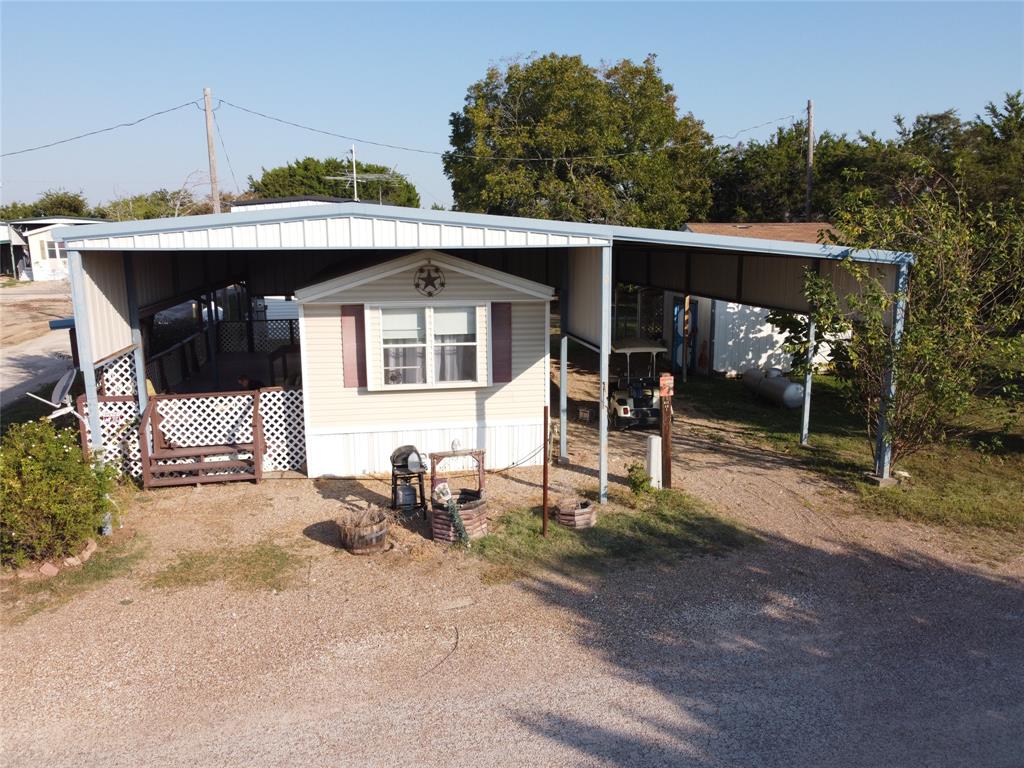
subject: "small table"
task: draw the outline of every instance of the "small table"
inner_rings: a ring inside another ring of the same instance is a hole
[[[447,478],[438,475],[439,466],[445,461],[453,458],[470,457],[475,460],[477,469],[478,489],[482,496],[485,480],[485,449],[463,449],[456,451],[433,452],[428,454],[430,461],[431,485],[431,494],[432,498],[437,485],[443,482],[447,482]]]

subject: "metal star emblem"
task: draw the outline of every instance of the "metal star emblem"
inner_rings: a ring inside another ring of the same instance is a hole
[[[431,297],[441,292],[445,286],[445,278],[441,269],[435,265],[427,264],[420,267],[417,271],[414,278],[414,285],[418,292],[428,297]]]

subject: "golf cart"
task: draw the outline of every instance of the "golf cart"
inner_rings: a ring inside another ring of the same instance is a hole
[[[651,427],[661,423],[661,401],[656,366],[657,356],[667,351],[664,346],[646,339],[635,338],[618,340],[612,343],[612,352],[624,354],[626,361],[625,375],[621,375],[612,385],[608,404],[612,429],[623,429],[632,426]],[[649,355],[649,363],[647,367],[634,372],[631,366],[631,357],[634,353],[645,356]]]

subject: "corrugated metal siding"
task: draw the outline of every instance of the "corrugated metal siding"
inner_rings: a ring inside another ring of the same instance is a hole
[[[739,256],[731,254],[719,254],[707,255],[691,254],[691,277],[690,292],[694,295],[725,297],[734,297],[736,292]]]
[[[128,316],[127,296],[123,268],[123,256],[119,253],[107,253],[103,254],[83,253],[84,291],[88,315],[88,324],[94,363],[131,345],[131,332]]]
[[[815,261],[808,259],[802,259],[758,256],[744,256],[742,300],[747,304],[757,306],[771,306],[794,311],[807,311],[807,304],[803,294],[804,272],[809,267],[814,269]]]
[[[570,334],[596,345],[600,345],[601,335],[601,249],[582,249],[569,252],[569,286],[568,293],[569,315],[567,329]]]
[[[786,370],[790,367],[790,356],[782,351],[783,337],[775,332],[774,327],[765,320],[769,310],[732,302],[717,301],[715,317],[714,370],[722,373],[737,374],[750,368],[780,367]]]
[[[102,237],[68,240],[68,249],[87,250],[103,250],[117,248],[144,250],[205,248],[220,249],[245,248],[259,249],[296,248],[403,248],[546,247],[604,245],[612,243],[610,237],[560,234],[553,232],[508,228],[497,225],[492,227],[360,216],[310,217],[295,221],[236,224],[198,229],[186,229],[187,222],[183,221],[181,229],[170,227],[156,234],[128,234],[116,237]]]
[[[547,350],[546,307],[544,302],[513,303],[512,382],[477,388],[371,391],[366,388],[344,388],[340,305],[303,305],[305,335],[302,347],[305,369],[303,386],[310,431],[353,431],[361,427],[385,430],[442,422],[480,424],[494,420],[519,422],[532,420],[542,413],[548,389],[545,371]],[[368,375],[380,380],[380,356],[378,340],[367,353]],[[367,318],[371,339],[379,339],[379,316],[369,312]],[[482,350],[481,366],[486,373],[486,350]]]

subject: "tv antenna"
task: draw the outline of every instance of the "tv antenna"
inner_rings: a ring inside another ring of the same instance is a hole
[[[358,186],[360,182],[374,181],[378,182],[378,203],[383,205],[382,192],[384,186],[402,181],[404,177],[394,169],[380,173],[357,173],[355,161],[355,146],[352,150],[352,171],[339,176],[324,176],[324,180],[339,181],[352,186],[354,200],[359,203]]]
[[[30,392],[26,394],[30,397],[50,406],[55,409],[45,418],[52,420],[63,415],[72,414],[85,424],[85,419],[77,412],[72,402],[70,391],[78,369],[72,368],[66,372],[56,384],[53,389],[49,401]]]

